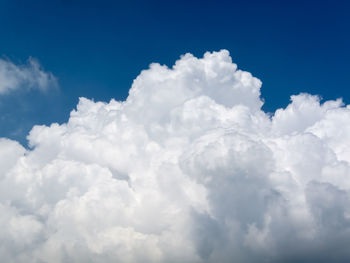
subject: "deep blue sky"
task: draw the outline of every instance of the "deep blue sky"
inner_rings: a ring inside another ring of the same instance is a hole
[[[205,51],[228,49],[240,69],[247,70],[263,81],[262,94],[266,102],[264,108],[267,112],[288,104],[290,95],[305,92],[321,95],[325,99],[343,97],[346,103],[350,102],[349,68],[350,54],[350,1],[196,1],[104,1],[80,1],[72,0],[50,1],[0,0],[0,55],[8,58],[17,63],[24,62],[30,56],[37,58],[46,70],[51,71],[59,80],[60,90],[46,94],[38,92],[14,93],[0,97],[0,137],[8,137],[25,142],[25,136],[34,124],[47,124],[67,121],[70,112],[75,106],[80,96],[108,101],[113,97],[119,100],[125,99],[133,79],[152,62],[159,62],[171,66],[180,55],[189,52],[201,57]]]

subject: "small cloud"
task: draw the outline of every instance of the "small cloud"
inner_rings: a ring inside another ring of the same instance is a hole
[[[50,72],[45,71],[42,67],[37,59],[29,57],[26,64],[16,64],[9,60],[5,59],[0,59],[0,95],[8,93],[12,91],[21,89],[26,90],[36,89],[42,91],[46,91],[52,88],[58,88],[58,83],[57,78]]]

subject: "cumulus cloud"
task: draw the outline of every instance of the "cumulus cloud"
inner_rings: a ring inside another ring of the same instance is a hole
[[[0,256],[5,262],[236,262],[347,262],[350,258],[348,247],[350,240],[350,106],[346,106],[339,100],[320,103],[319,97],[306,94],[292,95],[290,104],[284,109],[278,109],[272,117],[261,110],[262,102],[260,95],[261,82],[249,73],[237,69],[226,50],[206,54],[201,59],[188,54],[182,56],[171,69],[154,63],[135,79],[126,101],[95,102],[82,97],[76,109],[72,111],[68,122],[61,125],[35,126],[28,136],[29,150],[8,139],[0,139],[0,209],[1,213]]]
[[[57,87],[57,79],[52,73],[44,71],[41,66],[39,62],[35,58],[30,57],[26,64],[21,65],[17,65],[10,61],[4,59],[0,59],[0,95],[19,89],[37,89],[43,91],[53,87]]]

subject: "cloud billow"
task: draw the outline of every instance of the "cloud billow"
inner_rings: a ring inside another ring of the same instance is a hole
[[[319,97],[306,94],[293,95],[287,108],[276,111],[272,117],[261,110],[260,81],[247,72],[238,70],[225,49],[219,52],[207,53],[201,59],[186,53],[172,68],[153,63],[135,79],[126,101],[95,102],[82,97],[76,109],[72,111],[68,122],[61,125],[35,126],[28,136],[30,149],[26,150],[17,142],[4,138],[0,140],[0,207],[2,228],[0,232],[0,257],[6,262],[238,262],[347,262],[350,258],[350,253],[347,248],[350,241],[350,179],[350,109],[339,100],[320,103]]]

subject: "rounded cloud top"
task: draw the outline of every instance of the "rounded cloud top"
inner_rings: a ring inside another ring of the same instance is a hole
[[[197,58],[188,53],[180,58],[171,69],[167,67],[155,63],[150,65],[150,69],[142,71],[133,84],[126,102],[132,108],[142,117],[151,118],[161,115],[191,99],[202,96],[206,96],[213,100],[217,104],[229,107],[236,105],[244,105],[255,111],[260,109],[262,105],[260,98],[260,92],[261,82],[249,73],[237,69],[236,64],[233,64],[230,56],[228,50],[223,50],[219,52],[205,53],[203,58]]]
[[[242,262],[345,262],[350,260],[348,245],[350,241],[350,108],[339,100],[320,103],[319,97],[306,94],[293,95],[286,109],[278,109],[272,117],[261,110],[260,81],[247,72],[237,70],[227,50],[205,54],[203,58],[197,58],[190,54],[183,55],[172,68],[153,63],[135,79],[126,101],[95,102],[81,97],[76,110],[72,111],[68,123],[34,127],[28,136],[30,149],[25,149],[16,142],[5,138],[0,139],[0,207],[2,228],[0,232],[0,258],[5,262]]]

